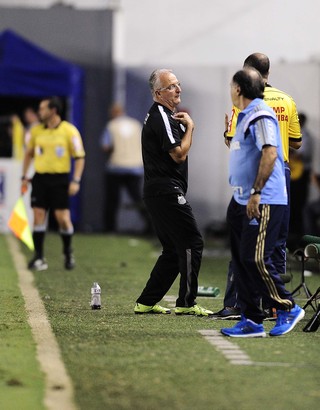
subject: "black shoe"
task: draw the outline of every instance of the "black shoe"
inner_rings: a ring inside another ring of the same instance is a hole
[[[75,266],[75,259],[72,253],[69,253],[65,255],[64,265],[66,270],[72,270]]]
[[[264,310],[265,317],[264,320],[267,321],[275,321],[277,318],[277,313],[275,308],[267,308],[265,309]]]
[[[233,307],[224,307],[224,308],[210,316],[210,318],[214,319],[227,320],[236,320],[241,319],[241,313],[239,308]]]

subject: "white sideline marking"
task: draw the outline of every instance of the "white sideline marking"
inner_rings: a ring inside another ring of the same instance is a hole
[[[174,308],[176,304],[176,301],[177,297],[172,295],[165,295],[163,298],[163,300],[167,302],[169,308]],[[218,298],[220,297],[215,297],[216,300],[220,299]]]
[[[206,329],[202,330],[199,330],[199,333],[211,344],[219,351],[223,354],[223,355],[231,364],[238,365],[243,365],[266,366],[288,367],[297,366],[291,363],[271,362],[256,362],[252,361],[248,355],[244,352],[235,344],[231,342],[217,330]],[[303,367],[306,365],[298,365]]]
[[[10,235],[6,235],[8,246],[18,274],[19,284],[24,300],[29,323],[36,344],[37,352],[37,357],[41,368],[45,375],[45,394],[44,403],[48,410],[77,410],[73,399],[73,388],[72,383],[67,373],[60,354],[59,348],[46,314],[45,308],[38,291],[33,284],[34,279],[32,274],[26,267],[25,257],[20,250],[16,239]]]
[[[175,296],[165,295],[163,299],[165,301],[168,303],[168,307],[170,308],[175,307],[176,301],[177,298]]]
[[[231,364],[240,365],[252,365],[253,363],[249,356],[244,352],[236,345],[227,340],[223,335],[216,330],[204,329],[206,330],[199,330],[199,333],[203,335],[207,341],[215,347],[219,351],[223,354],[226,359],[230,361]]]

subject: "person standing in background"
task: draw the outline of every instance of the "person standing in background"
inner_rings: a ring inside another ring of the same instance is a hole
[[[30,106],[29,106],[24,109],[23,114],[23,118],[22,118],[24,125],[24,143],[26,147],[31,137],[31,128],[34,126],[39,124],[39,116],[36,109]]]
[[[306,203],[304,213],[304,234],[316,236],[320,236],[320,163],[319,159],[320,147],[320,142],[319,138],[314,138],[312,142],[313,147],[312,151],[313,155],[310,174],[310,185],[314,190],[312,199]],[[304,132],[309,132],[304,123]],[[302,116],[302,123],[304,119]]]
[[[75,195],[79,192],[81,179],[84,168],[85,158],[85,153],[80,133],[71,123],[62,120],[62,103],[59,97],[50,97],[41,101],[39,107],[39,116],[41,123],[31,129],[31,136],[26,149],[23,166],[21,192],[25,192],[28,187],[28,171],[33,159],[35,172],[32,181],[31,204],[34,216],[33,238],[35,249],[34,256],[28,265],[29,269],[40,271],[46,270],[48,267],[43,248],[45,236],[48,210],[52,210],[57,221],[63,245],[64,265],[65,269],[74,269],[75,263],[72,246],[72,239],[74,231],[70,213],[69,197]],[[74,161],[72,179],[70,179],[72,157]]]
[[[316,236],[320,236],[320,171],[317,165],[317,170],[312,170],[310,180],[311,178],[311,183],[315,188],[318,192],[318,197],[306,204],[304,216],[305,230],[305,234]]]
[[[8,116],[0,118],[0,125],[5,124],[4,120],[7,118],[8,127],[2,131],[1,136],[2,140],[4,140],[4,137],[8,136],[7,145],[6,155],[5,156],[14,158],[14,159],[22,161],[24,157],[25,148],[27,143],[28,138],[30,138],[30,131],[29,133],[30,126],[35,125],[39,123],[38,115],[34,109],[28,106],[23,112],[21,120],[18,114],[12,114]],[[30,123],[35,119],[37,120],[33,123]],[[4,134],[3,131],[7,131]],[[1,143],[0,145],[0,151],[1,149]]]
[[[294,250],[298,248],[302,235],[306,234],[305,229],[304,217],[305,207],[308,201],[311,175],[313,151],[313,139],[306,125],[308,119],[306,114],[300,111],[299,117],[303,142],[301,148],[297,151],[291,148],[289,153],[290,159],[291,178],[290,183],[291,204],[290,213],[290,221],[288,243],[288,248]]]
[[[124,188],[133,202],[135,208],[141,216],[145,224],[144,233],[151,233],[151,228],[149,219],[142,201],[142,190],[143,168],[141,148],[141,134],[142,126],[139,121],[126,115],[124,110],[121,104],[115,102],[110,109],[110,119],[105,128],[101,138],[101,146],[107,157],[106,164],[106,185],[105,228],[106,232],[117,232],[117,217],[120,205],[122,188]]]
[[[24,130],[23,125],[18,115],[14,114],[11,118],[12,124],[12,158],[13,158],[20,161],[23,159],[24,153]]]

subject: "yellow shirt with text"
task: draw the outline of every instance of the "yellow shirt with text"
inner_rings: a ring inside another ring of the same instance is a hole
[[[63,121],[55,128],[48,128],[41,124],[36,126],[31,129],[31,136],[27,147],[34,150],[34,165],[36,173],[69,173],[71,169],[71,158],[83,158],[85,154],[81,137],[77,128],[67,121]]]
[[[296,105],[291,96],[280,90],[270,86],[266,85],[264,92],[264,100],[274,111],[278,120],[282,141],[282,145],[284,160],[285,161],[289,162],[289,140],[301,141],[301,136],[300,125]],[[227,137],[233,137],[235,133],[238,115],[240,110],[234,106],[232,112],[228,128]]]

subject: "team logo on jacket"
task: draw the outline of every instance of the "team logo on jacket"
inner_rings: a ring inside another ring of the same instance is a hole
[[[178,194],[178,204],[182,205],[186,203],[187,202],[185,198],[181,193],[179,196]]]
[[[181,123],[180,124],[180,128],[181,128],[184,133],[186,130],[185,126]]]

